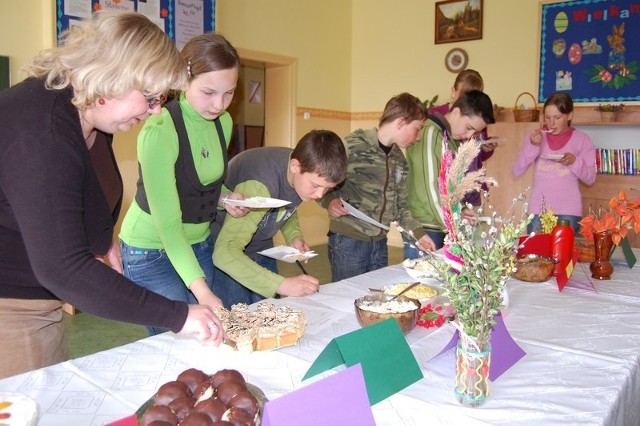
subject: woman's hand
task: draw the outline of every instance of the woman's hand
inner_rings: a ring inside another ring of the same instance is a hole
[[[121,246],[119,240],[112,241],[112,243],[106,255],[102,256],[96,256],[96,259],[108,265],[113,269],[121,274],[123,273],[123,268],[121,250]]]
[[[189,310],[187,318],[183,327],[180,331],[181,334],[191,335],[195,337],[200,341],[212,343],[218,347],[226,336],[226,334],[219,319],[214,313],[212,309],[208,306],[200,305],[189,305]]]
[[[224,202],[224,201],[228,199],[243,200],[246,198],[243,194],[235,192],[225,192],[220,195],[219,205],[223,207],[232,217],[241,217],[247,214],[251,209],[246,207],[234,206]]]

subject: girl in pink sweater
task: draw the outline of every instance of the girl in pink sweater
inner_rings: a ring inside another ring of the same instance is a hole
[[[546,101],[543,108],[544,118],[544,128],[532,130],[525,137],[518,157],[513,165],[513,175],[518,176],[524,174],[531,164],[535,165],[532,189],[529,205],[529,212],[535,215],[527,231],[540,232],[541,227],[539,216],[543,199],[547,205],[559,219],[564,218],[570,220],[575,232],[579,230],[578,222],[583,214],[579,180],[590,186],[596,179],[595,160],[595,149],[589,136],[585,133],[570,126],[573,115],[573,102],[571,96],[565,93],[554,93]]]

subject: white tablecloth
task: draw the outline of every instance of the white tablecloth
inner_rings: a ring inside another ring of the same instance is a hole
[[[494,382],[487,402],[481,408],[463,408],[453,396],[454,351],[432,358],[450,338],[454,329],[450,324],[436,331],[417,328],[406,337],[425,377],[413,385],[372,407],[377,425],[478,425],[482,424],[557,425],[573,424],[640,425],[640,286],[637,267],[632,270],[617,262],[612,281],[595,281],[596,293],[568,287],[559,293],[554,280],[539,284],[509,280],[509,307],[503,313],[507,328],[527,355]],[[271,302],[296,306],[307,314],[308,328],[297,346],[269,352],[239,353],[224,347],[217,348],[201,344],[192,339],[168,333],[0,381],[0,391],[16,391],[29,395],[37,401],[40,411],[40,425],[99,425],[130,415],[166,381],[173,380],[183,370],[193,367],[212,373],[223,368],[235,368],[242,372],[248,381],[261,388],[270,400],[334,373],[328,372],[301,383],[301,378],[320,352],[332,338],[359,328],[353,306],[354,299],[366,293],[366,288],[411,280],[400,265],[387,268],[337,283],[322,286],[319,294],[306,298],[290,298]],[[580,268],[575,275],[586,277]]]

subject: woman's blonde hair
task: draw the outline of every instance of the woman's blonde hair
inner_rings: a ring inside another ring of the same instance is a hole
[[[132,91],[138,90],[151,97],[163,94],[170,90],[181,90],[187,81],[186,66],[180,56],[179,52],[173,43],[162,30],[143,15],[133,12],[100,11],[93,14],[91,18],[71,27],[63,33],[59,46],[41,52],[26,69],[30,75],[44,79],[47,89],[61,89],[72,85],[75,95],[72,103],[81,111],[93,103],[99,98],[119,98]]]

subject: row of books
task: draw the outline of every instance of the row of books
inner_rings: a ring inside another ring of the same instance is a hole
[[[632,175],[636,175],[640,174],[640,149],[623,149],[601,148],[596,148],[596,172],[600,174],[611,174]]]

